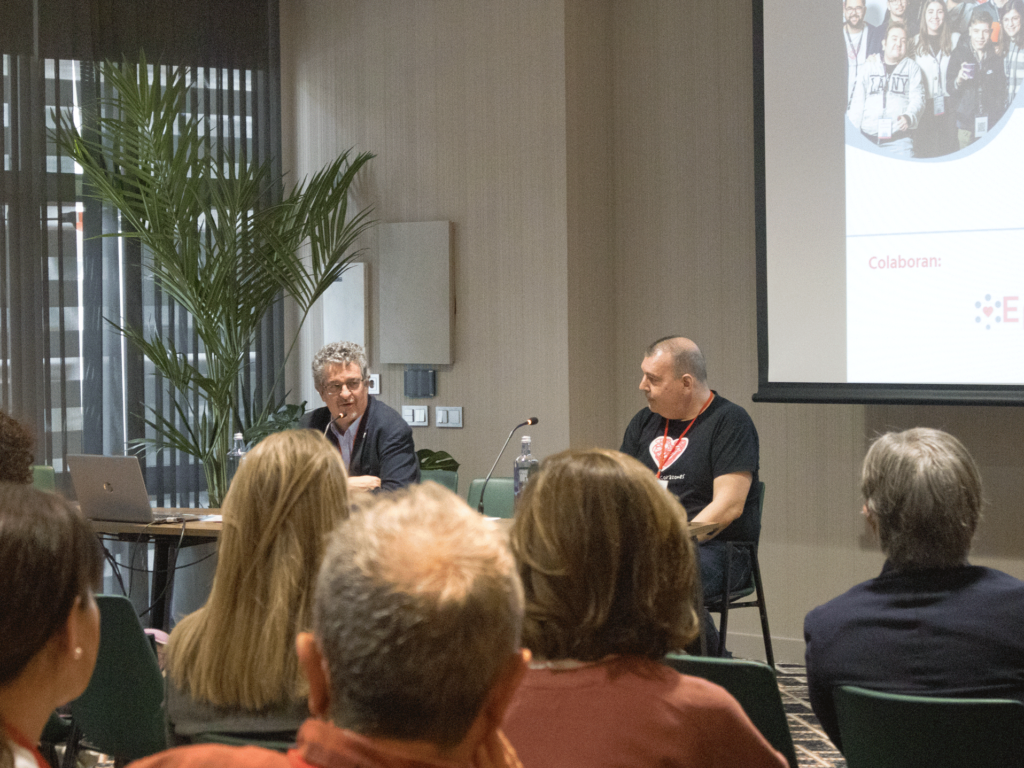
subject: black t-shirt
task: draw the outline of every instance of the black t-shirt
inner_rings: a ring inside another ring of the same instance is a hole
[[[714,478],[736,472],[751,472],[753,476],[742,515],[717,536],[717,540],[757,540],[759,532],[756,517],[758,498],[759,441],[756,429],[746,410],[716,394],[710,405],[696,420],[674,452],[670,452],[676,441],[691,421],[669,420],[668,441],[664,442],[666,419],[645,408],[636,414],[627,427],[620,451],[636,458],[656,473],[661,460],[661,479],[668,481],[668,488],[679,500],[686,510],[688,519],[692,519],[712,501]]]

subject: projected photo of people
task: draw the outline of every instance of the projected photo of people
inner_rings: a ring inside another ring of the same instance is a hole
[[[993,131],[1022,89],[1024,74],[1024,0],[996,0],[956,2],[952,0],[843,0],[844,36],[848,62],[847,89],[847,118],[854,129],[871,145],[900,158],[932,158],[946,156],[965,149]],[[852,143],[865,144],[854,132]]]

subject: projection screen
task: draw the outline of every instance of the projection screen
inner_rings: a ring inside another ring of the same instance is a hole
[[[1024,119],[1018,73],[1024,73],[1024,33],[1011,14],[1000,24],[1000,5],[911,0],[827,0],[818,3],[754,2],[755,129],[757,145],[757,231],[759,386],[755,401],[1024,404]],[[904,6],[903,19],[891,11]]]

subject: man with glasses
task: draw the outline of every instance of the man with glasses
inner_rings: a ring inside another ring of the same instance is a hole
[[[363,347],[351,342],[336,342],[326,345],[315,355],[312,366],[315,387],[326,405],[303,416],[302,426],[320,431],[340,450],[349,475],[349,489],[362,491],[393,490],[418,482],[420,475],[411,429],[398,412],[368,393],[368,364]]]

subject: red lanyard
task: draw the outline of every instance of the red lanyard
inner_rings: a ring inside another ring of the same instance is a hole
[[[32,753],[33,757],[37,764],[38,768],[42,768],[49,764],[40,753],[37,747],[33,744],[18,730],[9,724],[3,727],[7,732],[7,734],[14,743]]]
[[[668,453],[669,457],[674,454],[676,448],[696,421],[699,416],[703,413],[710,404],[714,396],[712,391],[708,398],[696,416],[690,422],[679,437],[676,439]],[[657,475],[659,479],[665,462],[665,445],[667,442],[667,434],[670,420],[666,418],[665,430],[662,443],[659,452],[659,459]]]

